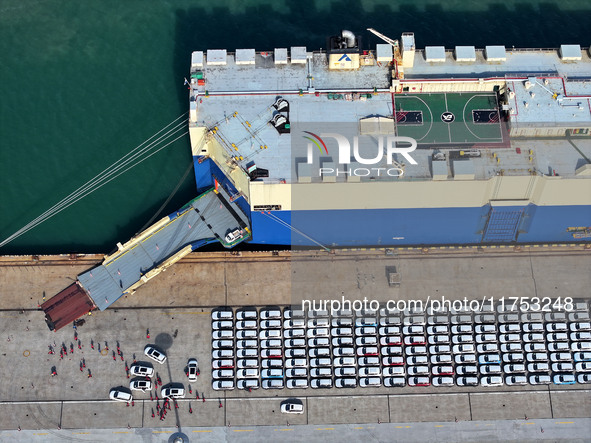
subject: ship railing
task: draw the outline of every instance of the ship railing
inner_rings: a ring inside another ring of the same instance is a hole
[[[532,175],[545,176],[552,176],[551,172],[544,172],[532,166],[525,165],[514,167],[507,167],[502,163],[489,172],[475,172],[475,177],[468,181],[475,182],[487,181],[496,176],[519,176],[523,177]],[[361,178],[360,183],[364,184],[369,183],[388,183],[405,182],[405,183],[434,181],[432,176],[429,174],[414,174],[396,178],[392,177],[377,177],[373,178],[365,177]],[[578,176],[572,171],[554,166],[552,169],[556,171],[556,173],[564,178],[575,178],[586,179],[586,176]],[[323,183],[322,179],[317,178],[313,178],[310,183],[301,183],[301,185]],[[336,184],[345,184],[349,182],[345,178],[338,178]],[[440,181],[454,181],[454,177],[450,176],[445,180]],[[296,181],[287,183],[298,185],[300,184]]]
[[[256,179],[265,183],[266,184],[290,184],[293,182],[284,178],[271,178],[265,177],[263,178]]]
[[[572,83],[578,82],[582,83],[591,81],[591,76],[587,75],[576,76],[576,75],[571,76],[563,75],[565,81]]]
[[[553,77],[558,76],[558,71],[538,72],[540,71],[534,72],[530,72],[524,71],[526,72],[512,72],[504,75],[507,80],[511,80],[517,78],[521,79],[525,78],[536,77]]]
[[[555,52],[559,51],[559,48],[524,48],[506,47],[506,52],[533,52],[540,53]],[[425,53],[425,47],[420,49],[415,49],[415,53]],[[454,53],[455,49],[447,48],[446,47],[445,52],[448,53]],[[485,48],[475,48],[475,52],[484,52]],[[580,49],[583,51],[583,48]]]
[[[509,48],[507,46],[507,51],[516,52],[540,52],[538,53],[545,52],[556,52],[560,51],[560,48],[517,48],[513,47]],[[585,52],[589,51],[590,47],[587,47],[581,46],[581,52]]]
[[[556,128],[573,129],[577,129],[583,127],[585,128],[589,126],[589,122],[585,121],[562,121],[554,122],[550,121],[542,122],[534,122],[512,121],[510,125],[512,129],[527,128]],[[556,138],[566,139],[566,137],[557,136]]]
[[[527,48],[510,46],[512,47],[506,47],[507,52],[519,52],[538,53],[542,53],[557,52],[561,49],[558,47],[536,48]],[[307,51],[314,54],[326,54],[328,50],[321,48],[312,50]],[[274,51],[256,51],[256,55],[269,55]],[[591,47],[581,46],[581,52],[589,51]],[[425,50],[425,48],[416,48],[415,51],[417,53],[423,53]],[[475,48],[476,52],[483,52],[485,48]],[[235,55],[235,51],[227,51],[227,55]],[[446,48],[446,52],[450,52],[453,53],[455,49],[450,49]]]
[[[264,58],[268,58],[269,57],[273,54],[273,50],[270,50],[266,51],[256,51],[255,54]],[[327,54],[327,51],[321,48],[320,49],[316,49],[307,51],[309,53],[317,54],[324,55],[322,54]],[[227,56],[234,56],[235,58],[236,53],[235,51],[228,51],[226,52]]]
[[[522,48],[510,47],[512,48],[507,48],[507,51],[514,52],[534,52],[538,53],[547,52],[555,52],[559,51],[559,48]]]

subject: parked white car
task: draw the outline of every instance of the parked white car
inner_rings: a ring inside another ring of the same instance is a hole
[[[144,354],[148,357],[161,364],[165,362],[167,358],[165,354],[154,346],[149,344],[145,346],[144,350]]]

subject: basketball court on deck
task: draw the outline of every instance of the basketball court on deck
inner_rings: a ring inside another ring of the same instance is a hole
[[[408,94],[393,94],[397,131],[397,135],[414,138],[419,144],[504,144],[504,136],[496,93],[472,92],[470,93],[429,93],[406,95]]]

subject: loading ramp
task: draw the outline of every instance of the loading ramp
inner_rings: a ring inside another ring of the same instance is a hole
[[[131,294],[141,286],[188,254],[207,244],[219,241],[224,247],[231,248],[250,237],[250,224],[248,218],[222,187],[205,192],[174,213],[162,219],[124,244],[118,243],[118,251],[104,258],[103,263],[79,275],[76,284],[78,289],[83,291],[90,302],[101,311],[106,309],[124,294]],[[240,236],[230,242],[226,241],[227,233],[240,231]],[[62,321],[54,324],[53,331],[67,324]],[[56,296],[46,302],[49,307]],[[69,315],[68,322],[77,319]],[[90,309],[85,309],[80,315],[85,314]]]

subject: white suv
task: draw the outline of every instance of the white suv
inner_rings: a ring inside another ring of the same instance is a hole
[[[480,383],[481,385],[486,387],[499,386],[503,385],[503,378],[500,376],[485,376],[480,379]]]
[[[165,362],[167,358],[165,354],[159,350],[153,345],[147,345],[144,349],[144,354],[148,357],[161,364]]]
[[[151,377],[153,375],[154,371],[153,367],[152,366],[145,363],[142,363],[138,362],[131,365],[130,371],[131,375]]]
[[[131,402],[133,398],[131,392],[128,392],[128,390],[124,388],[112,388],[110,391],[109,396],[111,400],[113,400],[125,402]]]
[[[167,398],[184,398],[185,396],[185,392],[184,388],[180,387],[164,387],[161,389],[161,393],[162,397]]]

